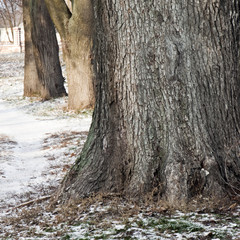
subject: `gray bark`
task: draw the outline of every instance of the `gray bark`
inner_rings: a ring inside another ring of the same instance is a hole
[[[67,95],[64,85],[64,81],[59,60],[59,50],[54,26],[49,15],[46,7],[44,1],[37,0],[27,1],[23,0],[23,10],[25,37],[25,57],[24,80],[24,96],[33,96],[38,95],[45,100],[52,98],[59,97]]]
[[[95,57],[97,100],[92,124],[87,141],[81,154],[64,181],[57,194],[63,199],[81,197],[94,192],[121,192],[129,196],[144,196],[149,192],[158,198],[166,200],[173,205],[199,197],[207,197],[213,200],[239,194],[240,186],[239,132],[240,116],[239,104],[240,96],[240,37],[239,19],[240,15],[240,0],[223,1],[159,0],[140,1],[134,0],[119,1],[115,0],[94,0],[94,13],[96,25],[95,49]]]
[[[23,20],[24,24],[25,44],[25,51],[24,78],[24,96],[28,96],[28,97],[36,95],[40,95],[42,86],[39,80],[37,73],[36,65],[34,56],[33,51],[33,47],[31,33],[31,27],[30,6],[30,1],[28,0],[23,0]]]
[[[46,100],[51,98],[58,97],[67,96],[66,91],[64,87],[64,79],[62,75],[62,72],[59,59],[59,49],[56,36],[55,28],[51,19],[44,1],[40,0],[31,0],[31,33],[33,45],[33,49],[35,61],[37,68],[38,77],[42,85],[41,97]]]

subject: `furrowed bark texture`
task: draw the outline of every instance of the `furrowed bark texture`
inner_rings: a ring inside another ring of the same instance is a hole
[[[40,0],[31,0],[31,30],[33,46],[33,50],[39,79],[42,85],[41,92],[41,97],[44,99],[48,99],[56,97],[66,96],[67,95],[66,91],[64,87],[64,79],[62,75],[62,72],[59,59],[59,49],[57,41],[56,36],[55,28],[51,19],[44,1]]]
[[[84,0],[73,2],[72,14],[63,0],[45,0],[47,6],[52,19],[61,36],[63,46],[64,56],[66,63],[68,86],[68,94],[69,92],[68,105],[69,109],[78,109],[91,108],[94,106],[95,100],[93,85],[93,77],[94,79],[92,61],[92,45],[93,23],[93,12],[91,0]]]
[[[93,83],[94,74],[93,76],[92,54],[93,20],[93,12],[92,5],[90,0],[83,0],[81,1],[76,1],[73,5],[72,16],[68,24],[68,33],[65,39],[66,43],[65,45],[66,53],[66,61],[67,73],[69,81],[69,101],[68,105],[70,109],[76,109],[93,108],[95,100],[94,94]]]
[[[39,95],[41,91],[41,84],[38,78],[38,77],[35,60],[33,52],[32,38],[31,35],[31,27],[30,6],[30,1],[28,0],[23,0],[23,20],[24,24],[25,42],[25,54],[24,75],[24,96],[28,96],[28,97],[36,95]]]
[[[96,25],[95,54],[97,101],[92,124],[86,144],[79,158],[65,179],[58,193],[62,198],[85,196],[93,192],[122,192],[131,196],[141,196],[145,193],[153,191],[158,197],[168,200],[173,205],[200,196],[215,198],[225,197],[226,195],[239,193],[240,168],[239,151],[239,134],[240,112],[239,108],[240,78],[239,18],[240,0],[223,1],[215,0],[192,1],[188,0],[150,0],[146,1],[128,0],[123,1],[111,0],[94,0],[94,10]]]

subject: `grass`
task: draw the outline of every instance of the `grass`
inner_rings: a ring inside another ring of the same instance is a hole
[[[43,231],[45,232],[52,233],[50,232],[55,232],[56,230],[54,228],[48,227],[47,228],[43,228]]]
[[[214,230],[211,236],[213,238],[217,238],[223,240],[231,240],[232,238],[227,231],[216,230],[215,232]]]
[[[178,215],[162,205],[152,206],[151,204],[141,205],[135,205],[124,200],[119,196],[111,196],[102,194],[91,198],[84,199],[79,202],[73,202],[66,205],[62,205],[49,207],[49,202],[36,203],[35,205],[26,207],[9,212],[5,218],[0,218],[0,239],[32,239],[36,240],[41,239],[68,240],[111,239],[160,239],[162,238],[173,239],[174,234],[181,234],[184,239],[201,239],[202,234],[207,234],[206,240],[216,238],[229,240],[232,239],[239,240],[240,231],[239,229],[240,221],[239,216],[235,216],[230,212],[224,212],[220,214],[215,214],[210,211],[203,214],[195,213]],[[39,117],[47,116],[60,119],[69,118],[84,118],[92,115],[92,110],[85,110],[77,112],[67,110],[67,98],[54,99],[50,101],[42,102],[40,98],[36,97],[22,97],[23,77],[18,71],[24,65],[18,65],[14,76],[8,77],[4,76],[0,77],[0,83],[3,83],[0,92],[3,98],[13,105],[27,112]],[[49,135],[44,141],[44,146],[46,150],[66,147],[70,159],[72,151],[76,152],[78,149],[71,145],[80,145],[86,138],[87,132],[63,132],[53,135]],[[0,136],[0,141],[6,141],[8,146],[16,144],[15,142]],[[13,96],[10,86],[18,86]],[[15,62],[16,56],[11,54],[10,60]],[[5,60],[7,56],[0,56],[0,62]],[[48,195],[48,189],[45,194],[42,189],[39,194]],[[18,59],[23,59],[23,55],[19,55]],[[72,137],[77,135],[77,140]],[[240,213],[240,209],[234,211]]]
[[[201,226],[197,224],[193,224],[193,223],[186,220],[182,220],[180,219],[176,220],[169,218],[163,217],[159,219],[153,218],[148,221],[149,222],[145,222],[142,220],[138,220],[135,222],[138,228],[145,229],[149,229],[151,228],[156,229],[161,233],[167,232],[176,233],[183,233],[200,232],[204,230],[205,229]]]
[[[187,233],[196,232],[200,232],[204,230],[204,228],[196,224],[191,223],[191,222],[180,220],[174,220],[164,219],[164,221],[161,220],[160,223],[157,227],[160,232],[166,232],[164,231],[178,233],[182,233],[186,232]]]
[[[200,239],[200,237],[207,234],[207,239],[217,238],[222,239],[237,239],[239,232],[237,228],[239,222],[239,218],[230,214],[221,214],[221,216],[212,213],[206,214],[201,214],[195,213],[178,215],[173,212],[153,212],[149,216],[149,209],[143,206],[136,207],[123,201],[120,197],[97,196],[83,200],[79,202],[72,202],[67,205],[57,207],[62,211],[57,211],[54,215],[50,215],[56,207],[49,208],[46,204],[39,204],[30,208],[25,208],[21,210],[15,218],[8,217],[8,225],[12,225],[12,230],[4,238],[0,233],[0,239],[14,239],[18,236],[34,239],[56,239],[67,240],[114,239],[161,239],[161,237],[168,239],[176,234],[181,234],[184,239]],[[44,218],[41,213],[49,211]],[[217,219],[217,221],[212,221],[212,219]],[[226,228],[222,229],[223,225]],[[230,228],[230,222],[232,227]]]
[[[65,235],[65,236],[60,239],[64,240],[68,240],[71,239],[71,236],[68,234]]]

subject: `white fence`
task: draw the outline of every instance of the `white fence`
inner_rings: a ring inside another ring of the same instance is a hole
[[[24,35],[24,30],[23,25],[22,23],[19,27],[15,27],[13,30],[13,34],[14,36],[12,37],[11,29],[0,28],[0,53],[7,53],[20,52],[24,52],[25,48]],[[62,45],[59,33],[56,33],[57,39],[59,45],[60,51],[62,47]],[[12,44],[9,40],[9,37],[11,41],[13,40]]]
[[[10,28],[0,28],[0,53],[22,52],[24,51],[24,31],[22,25],[21,25],[18,27],[13,28],[13,35]]]

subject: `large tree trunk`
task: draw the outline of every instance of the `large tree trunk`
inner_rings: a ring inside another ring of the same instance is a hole
[[[67,75],[68,84],[69,84],[68,90],[69,96],[68,103],[69,109],[76,109],[93,108],[95,100],[93,85],[92,51],[92,42],[93,24],[92,5],[90,0],[77,1],[72,5],[72,14],[63,0],[45,0],[51,16],[56,27],[60,33],[63,44],[64,55],[66,63]]]
[[[31,33],[31,27],[30,6],[30,1],[28,0],[23,0],[23,20],[24,24],[25,42],[25,55],[24,76],[24,96],[31,97],[29,96],[40,95],[42,86],[39,80],[37,72],[35,60],[33,52],[33,47]]]
[[[24,95],[27,96],[39,95],[43,100],[67,95],[64,86],[64,81],[59,60],[59,50],[54,26],[48,12],[44,1],[38,0],[27,1],[23,0],[24,17],[25,39],[25,61],[24,84]]]
[[[87,141],[79,158],[65,179],[58,193],[64,199],[70,197],[80,197],[95,192],[122,192],[130,196],[143,196],[149,192],[173,205],[201,196],[213,199],[239,194],[240,190],[239,128],[240,120],[239,97],[240,91],[240,52],[239,39],[240,35],[239,20],[240,0],[223,1],[219,0],[197,1],[183,0],[135,1],[131,0],[121,1],[114,0],[108,1],[99,0],[94,2],[96,29],[95,57],[97,97],[93,120]]]
[[[66,91],[64,87],[64,79],[62,75],[62,72],[59,59],[59,49],[56,36],[55,28],[51,19],[44,1],[40,0],[31,0],[31,30],[32,34],[33,50],[35,58],[39,80],[41,81],[42,87],[41,95],[43,99],[48,99],[56,97],[66,96]]]

